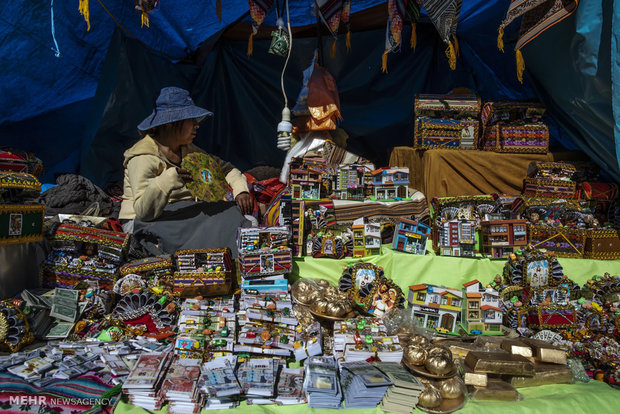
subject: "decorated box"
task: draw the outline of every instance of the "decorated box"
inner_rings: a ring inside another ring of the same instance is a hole
[[[516,218],[526,219],[531,223],[536,224],[550,220],[554,222],[559,221],[561,222],[566,215],[580,214],[582,210],[581,204],[574,200],[540,198],[528,196],[517,196],[512,204],[511,211],[512,216]]]
[[[415,100],[415,127],[414,147],[421,149],[437,148],[456,149],[476,149],[479,134],[480,124],[479,119],[481,107],[480,99],[474,95],[418,95]]]
[[[174,292],[182,297],[203,296],[219,296],[229,294],[232,284],[234,270],[233,261],[230,249],[226,248],[216,248],[214,249],[186,249],[177,251],[174,255],[176,266],[176,270],[174,273]]]
[[[483,129],[480,147],[484,150],[500,152],[527,153],[547,153],[549,141],[549,128],[541,119],[546,109],[541,104],[522,102],[489,102],[484,105],[481,114],[481,122]]]
[[[50,242],[52,250],[41,266],[42,284],[47,287],[55,287],[72,288],[85,278],[96,281],[102,289],[112,290],[115,281],[118,275],[118,267],[124,261],[129,242],[129,234],[64,223],[54,227],[50,233]]]
[[[618,229],[591,229],[587,231],[586,246],[585,244],[584,258],[593,259],[598,259],[611,260],[620,259],[620,237]]]
[[[576,183],[571,180],[577,169],[572,165],[564,162],[532,162],[528,168],[527,176],[524,180],[524,185],[523,194],[529,196],[560,199],[577,199],[578,196]]]
[[[32,153],[22,151],[4,147],[0,149],[0,171],[8,171],[26,173],[39,177],[43,174],[43,162]]]
[[[237,234],[237,243],[239,255],[238,259],[240,272],[243,277],[247,278],[290,273],[292,264],[292,252],[288,245],[290,236],[290,230],[288,226],[274,226],[270,227],[239,228]]]
[[[41,185],[38,179],[33,175],[27,173],[7,171],[0,171],[0,204],[10,203],[21,204],[32,201],[39,196],[41,189]]]
[[[157,286],[161,281],[165,284],[171,283],[175,268],[170,254],[161,255],[134,260],[124,265],[118,270],[121,277],[131,274],[136,274],[142,277],[143,280],[152,286]]]
[[[585,252],[586,240],[588,234],[588,230],[561,226],[554,226],[531,224],[528,227],[530,244],[536,248],[543,249],[554,252],[557,257],[565,257],[582,258]]]
[[[43,238],[43,227],[45,206],[37,204],[0,204],[0,245],[41,241]]]

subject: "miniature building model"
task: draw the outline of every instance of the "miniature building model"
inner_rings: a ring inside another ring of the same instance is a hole
[[[469,333],[490,334],[502,334],[502,330],[503,312],[499,304],[499,293],[495,290],[491,288],[484,288],[478,280],[473,280],[463,285],[463,304],[461,318],[463,328]]]
[[[526,220],[490,220],[481,222],[481,239],[482,253],[495,258],[507,257],[508,254],[513,252],[517,248],[524,247],[527,243]]]
[[[393,238],[393,249],[405,252],[425,255],[426,247],[427,240],[431,233],[431,228],[425,224],[414,221],[400,218],[396,223],[396,226]]]
[[[441,223],[439,230],[439,244],[441,255],[448,256],[475,257],[475,229],[476,225],[474,220],[460,219],[455,219]]]
[[[363,223],[363,217],[362,219],[356,220],[351,227],[353,232],[353,257],[362,257],[381,254],[381,225],[374,223]]]
[[[289,182],[293,199],[317,200],[327,195],[326,183],[328,180],[329,168],[325,160],[321,159],[303,158],[292,158],[290,166]]]
[[[336,183],[335,194],[337,198],[345,200],[356,200],[363,201],[365,197],[365,187],[367,179],[367,174],[374,170],[374,166],[371,164],[340,164],[336,179]]]
[[[409,174],[409,168],[390,167],[392,168],[381,168],[374,171],[371,174],[373,178],[373,194],[376,201],[387,201],[401,199],[406,199],[408,196]]]
[[[451,332],[456,330],[457,322],[462,310],[462,294],[461,290],[425,284],[418,284],[409,287],[408,302],[410,307],[413,311],[414,318],[419,322],[422,327],[433,329],[444,329]]]

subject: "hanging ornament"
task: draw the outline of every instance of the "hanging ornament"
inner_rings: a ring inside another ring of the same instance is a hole
[[[407,0],[388,0],[388,21],[386,33],[386,39],[384,52],[382,58],[382,71],[387,73],[387,54],[400,48],[403,23],[405,17],[407,4]]]
[[[517,78],[522,84],[525,64],[521,51],[522,48],[546,30],[572,14],[577,8],[579,0],[512,0],[504,20],[499,27],[497,43],[498,49],[504,52],[504,29],[516,19],[522,16],[521,25],[518,39],[515,46],[515,57],[517,69]]]
[[[320,18],[328,29],[333,38],[333,41],[331,51],[331,57],[334,58],[336,53],[336,49],[338,30],[342,16],[343,4],[343,0],[316,0],[316,4],[318,7],[318,13]]]
[[[440,37],[447,47],[445,52],[452,70],[456,69],[457,46],[455,44],[456,30],[462,4],[462,0],[421,0],[422,5],[426,11],[431,21],[437,30]]]
[[[346,36],[346,47],[348,52],[351,48],[351,35],[350,20],[351,0],[345,0],[343,4],[341,15],[341,22],[344,24],[347,31]]]
[[[420,15],[420,9],[419,0],[408,0],[406,6],[405,16],[405,20],[411,23],[412,27],[412,31],[410,41],[410,47],[415,50],[417,45],[416,23],[419,19]]]
[[[141,13],[141,27],[145,26],[149,27],[149,13],[159,5],[159,0],[134,0],[135,4],[135,9]]]
[[[252,32],[249,38],[247,55],[250,56],[253,52],[253,38],[257,33],[260,26],[263,22],[268,12],[273,5],[273,0],[249,0],[249,7],[250,13],[252,20]]]
[[[87,0],[79,0],[79,11],[81,15],[83,15],[85,20],[87,24],[87,31],[90,31],[89,10],[89,1]]]

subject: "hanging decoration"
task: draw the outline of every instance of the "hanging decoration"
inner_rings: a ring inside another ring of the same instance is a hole
[[[268,12],[273,5],[274,1],[272,0],[249,0],[249,7],[250,13],[252,20],[252,32],[249,38],[247,55],[250,56],[253,52],[253,38],[257,33],[260,26],[263,22]]]
[[[89,10],[89,1],[87,0],[79,0],[79,10],[80,14],[84,16],[84,19],[87,24],[87,31],[90,31]]]
[[[343,0],[316,0],[316,5],[318,8],[318,13],[320,18],[328,29],[333,38],[331,53],[331,58],[335,57],[338,31],[342,16],[343,8]]]
[[[346,36],[346,47],[348,52],[351,48],[351,37],[350,18],[351,4],[351,0],[344,0],[343,5],[341,16],[341,20],[342,24],[344,24],[347,31]]]
[[[438,32],[440,37],[448,47],[445,52],[452,70],[456,70],[456,55],[457,55],[455,43],[456,35],[456,29],[461,8],[462,0],[421,0],[421,3]]]
[[[139,12],[141,12],[141,27],[145,26],[149,27],[149,18],[148,13],[155,9],[159,4],[159,0],[134,0],[135,4],[135,9]]]
[[[410,47],[415,50],[417,45],[416,23],[419,19],[420,15],[420,6],[419,2],[422,0],[407,0],[405,19],[406,17],[406,21],[410,22],[412,26],[412,30],[410,42]]]
[[[522,84],[525,64],[521,51],[522,48],[546,30],[570,15],[577,9],[579,0],[512,0],[504,20],[499,27],[497,43],[498,48],[504,53],[504,43],[503,41],[504,29],[516,19],[522,16],[521,25],[518,38],[515,47],[515,52],[517,71],[517,78]]]
[[[387,73],[387,54],[400,48],[402,38],[401,35],[404,21],[408,18],[413,22],[412,16],[415,16],[415,11],[417,7],[417,14],[419,17],[419,8],[416,3],[416,0],[388,0],[388,22],[386,30],[386,39],[384,52],[382,58],[382,71]],[[415,27],[412,27],[412,41],[415,41]],[[408,9],[413,6],[413,10]]]

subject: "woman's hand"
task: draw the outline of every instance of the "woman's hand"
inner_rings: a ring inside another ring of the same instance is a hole
[[[236,202],[239,206],[243,214],[246,215],[251,214],[253,209],[253,204],[252,199],[249,194],[248,192],[243,192],[239,194],[238,194],[236,198],[235,199]]]

